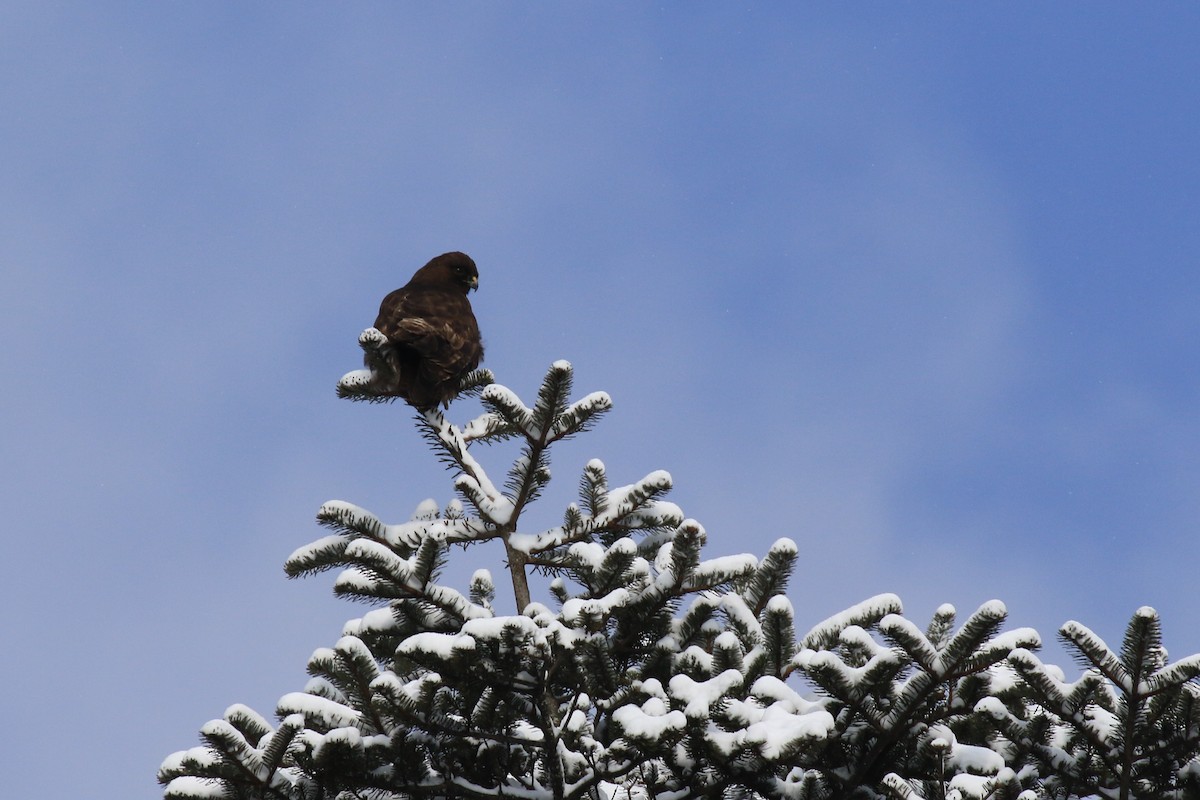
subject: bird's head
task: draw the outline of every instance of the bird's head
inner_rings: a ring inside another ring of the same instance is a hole
[[[464,294],[478,288],[479,278],[476,264],[469,256],[461,252],[454,251],[437,256],[429,262],[414,275],[410,285],[453,285],[461,288]]]

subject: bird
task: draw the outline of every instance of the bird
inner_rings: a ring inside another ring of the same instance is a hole
[[[384,297],[374,326],[387,340],[390,347],[383,351],[383,364],[373,363],[370,352],[365,360],[369,368],[387,373],[379,376],[383,380],[382,394],[401,398],[420,412],[446,407],[459,392],[463,377],[478,367],[483,358],[483,345],[479,328],[468,297],[469,292],[479,287],[478,269],[474,261],[465,253],[453,251],[435,257],[417,271],[407,283]]]

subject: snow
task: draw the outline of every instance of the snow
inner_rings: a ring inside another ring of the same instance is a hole
[[[956,743],[953,746],[949,762],[956,770],[981,775],[994,775],[1005,766],[1003,758],[1000,754],[986,747]]]
[[[466,495],[488,521],[499,527],[507,526],[516,508],[512,500],[497,490],[480,468],[471,474],[462,473],[454,481],[455,487]]]
[[[662,469],[648,474],[638,482],[610,490],[606,495],[606,503],[604,511],[596,517],[597,524],[602,525],[628,517],[636,512],[643,517],[664,515],[659,513],[658,502],[648,501],[651,496],[669,491],[673,484],[670,474]],[[669,513],[675,513],[682,519],[682,513],[675,504],[662,503],[662,509]]]
[[[382,633],[393,630],[399,626],[390,606],[372,610],[362,616],[354,630],[343,630],[348,635],[359,635],[370,633]]]
[[[582,626],[588,618],[603,618],[611,616],[613,610],[626,604],[631,596],[629,591],[623,587],[615,590],[602,597],[593,599],[582,599],[576,598],[566,601],[562,608],[562,619],[570,625]]]
[[[502,514],[506,503],[511,514],[511,503],[496,488],[481,465],[472,457],[468,450],[468,445],[459,429],[437,414],[431,413],[426,415],[436,434],[457,456],[464,470],[455,481],[455,485],[470,496],[474,503],[494,506],[497,513]],[[484,389],[484,394],[508,391],[503,387],[493,384]],[[499,525],[507,524],[508,517],[492,517],[492,521]]]
[[[423,594],[431,602],[451,611],[458,616],[469,619],[488,618],[493,617],[493,612],[489,609],[472,603],[458,591],[451,588],[435,584],[427,584],[424,589]]]
[[[284,695],[277,703],[277,713],[281,716],[289,714],[303,714],[306,719],[318,719],[324,727],[347,727],[357,725],[361,717],[360,712],[342,704],[320,697],[302,692],[293,692]]]
[[[355,561],[366,561],[374,567],[381,568],[387,572],[388,577],[415,591],[419,591],[422,583],[412,575],[412,561],[398,557],[393,550],[381,543],[367,538],[359,538],[347,545],[344,556],[348,559]]]
[[[374,658],[367,646],[357,636],[343,636],[336,643],[334,649],[338,654],[348,659],[374,662]]]
[[[633,686],[634,689],[643,693],[651,697],[655,697],[665,701],[669,698],[659,679],[651,678],[643,681],[636,681]]]
[[[960,773],[952,777],[949,782],[950,792],[947,793],[947,800],[954,798],[981,798],[989,795],[989,788],[992,778],[988,776],[984,776]]]
[[[286,561],[290,563],[301,560],[310,561],[323,552],[342,547],[348,538],[343,534],[331,534],[309,543],[294,550],[288,557]]]
[[[439,508],[437,502],[431,498],[427,498],[419,503],[411,517],[411,521],[428,520],[432,520],[437,518],[439,514]]]
[[[334,521],[346,526],[347,521],[355,525],[364,527],[368,526],[383,526],[377,517],[365,509],[352,503],[338,500],[332,500],[323,504],[318,512],[318,519]]]
[[[882,646],[864,629],[857,625],[851,625],[841,631],[838,641],[842,644],[859,649],[866,653],[869,658],[874,658],[886,650],[890,652],[890,649]]]
[[[779,758],[795,746],[800,740],[825,739],[833,730],[835,723],[832,715],[823,710],[805,714],[795,714],[786,709],[772,706],[763,711],[760,719],[747,726],[743,732],[745,741],[756,745],[763,756],[769,759]]]
[[[515,550],[527,554],[551,549],[560,545],[564,542],[566,533],[562,527],[557,527],[538,534],[526,534],[518,533],[510,534],[507,541],[508,545]]]
[[[335,591],[364,595],[376,594],[379,581],[356,568],[348,568],[339,574],[334,584]]]
[[[706,673],[711,672],[713,665],[713,656],[706,650],[696,645],[691,645],[675,659],[675,668],[685,670],[690,667],[699,672]]]
[[[567,553],[569,559],[581,567],[593,571],[599,570],[602,566],[605,559],[610,555],[636,555],[637,551],[636,543],[630,538],[626,537],[615,542],[607,550],[597,542],[579,542],[570,546]]]
[[[431,655],[443,660],[450,660],[465,652],[474,651],[476,644],[475,639],[467,635],[430,632],[422,632],[413,635],[402,641],[398,647],[398,651],[407,655],[411,655],[419,653]]]
[[[240,703],[236,703],[229,706],[224,713],[224,718],[230,722],[235,724],[240,728],[252,727],[262,731],[268,732],[272,730],[272,726],[265,717],[246,705]]]
[[[1032,628],[1024,627],[1001,633],[989,641],[982,649],[992,651],[1013,651],[1020,649],[1037,648],[1041,646],[1041,638],[1037,631]]]
[[[544,740],[545,734],[541,729],[524,720],[518,720],[513,727],[513,733],[516,738],[523,739],[530,742],[540,742]]]
[[[1001,662],[990,668],[988,672],[990,691],[994,694],[1001,694],[1015,689],[1020,685],[1021,680],[1018,674],[1008,662]]]
[[[1146,694],[1163,686],[1184,681],[1200,675],[1200,653],[1184,658],[1154,673],[1148,681],[1139,686],[1139,693]]]
[[[895,651],[880,648],[863,666],[856,668],[846,665],[835,653],[828,651],[801,650],[793,661],[799,666],[810,669],[825,670],[838,674],[843,684],[861,691],[863,678],[870,671],[877,669],[881,663],[896,662],[900,657]],[[913,679],[923,679],[924,673],[917,673]]]
[[[439,541],[454,543],[469,541],[489,532],[482,522],[475,519],[464,518],[460,519],[420,519],[404,523],[384,526],[383,535],[389,545],[416,548],[423,539],[430,538]]]
[[[500,640],[507,635],[518,633],[527,638],[537,637],[541,629],[534,620],[524,616],[503,616],[490,618],[481,618],[469,620],[463,624],[460,635],[471,637],[475,640]]]
[[[769,552],[777,552],[783,555],[796,555],[798,552],[798,546],[790,537],[781,537],[774,542],[769,549]]]
[[[222,800],[229,796],[222,781],[190,776],[183,776],[172,779],[163,792],[165,800],[173,798],[211,798],[215,800]]]
[[[469,442],[475,440],[505,425],[504,418],[494,412],[487,412],[461,426],[460,430],[463,440]]]
[[[732,631],[726,630],[717,636],[714,642],[714,649],[717,649],[730,651],[741,648],[741,642],[737,634]]]
[[[563,730],[575,733],[578,733],[587,730],[588,726],[588,719],[586,713],[578,709],[574,709],[570,714],[563,724]]]
[[[832,715],[818,705],[801,701],[800,705],[805,710],[798,712],[792,698],[764,706],[757,697],[745,701],[729,698],[722,707],[724,728],[730,723],[735,726],[733,730],[710,730],[708,736],[728,757],[749,746],[754,748],[767,759],[778,759],[792,750],[803,740],[824,739],[832,732],[835,723]]]
[[[1096,705],[1089,705],[1081,712],[1086,721],[1085,726],[1093,731],[1099,741],[1106,742],[1117,732],[1119,721],[1116,715]]]
[[[347,699],[344,693],[326,678],[318,676],[310,678],[304,685],[303,691],[308,694],[312,694],[339,702],[346,703]],[[323,652],[319,649],[310,660],[310,665]],[[333,651],[327,649],[323,651],[332,655]]]
[[[626,737],[638,740],[659,740],[666,732],[681,731],[686,727],[686,716],[677,710],[668,710],[666,704],[659,698],[651,697],[639,707],[631,704],[623,706],[613,712],[613,720],[623,730]]]
[[[751,689],[751,694],[761,701],[770,700],[793,713],[807,713],[823,706],[822,702],[814,702],[804,698],[792,689],[783,681],[773,676],[763,676],[756,680]]]
[[[771,597],[768,601],[765,607],[768,612],[775,614],[786,614],[790,616],[794,613],[792,604],[786,595],[779,594]]]
[[[725,696],[734,688],[742,684],[743,676],[738,670],[729,669],[710,679],[698,682],[684,674],[676,674],[670,679],[668,686],[671,698],[685,703],[684,714],[689,718],[701,719],[706,718],[712,705]]]
[[[345,374],[338,380],[338,386],[351,390],[364,387],[369,385],[373,382],[374,374],[368,369],[356,369]]]
[[[571,408],[576,409],[599,407],[611,407],[612,403],[611,397],[607,392],[601,391],[596,391],[590,393],[574,403]]]
[[[612,408],[612,402],[610,397],[606,392],[598,391],[589,394],[567,407],[557,419],[547,438],[551,440],[555,440],[568,433],[581,422],[598,413]]]
[[[601,509],[594,517],[584,514],[578,506],[573,506],[582,520],[582,534],[618,523],[631,528],[653,528],[681,526],[691,522],[703,537],[703,530],[697,522],[685,521],[681,510],[676,504],[652,498],[672,488],[670,474],[660,470],[651,473],[638,482],[613,489],[605,493],[598,505]],[[509,537],[509,545],[524,553],[544,551],[557,547],[569,541],[568,536],[575,537],[581,535],[580,525],[576,524],[569,531],[561,525],[538,534],[514,534]],[[576,553],[584,564],[596,564],[602,551],[593,543],[579,543],[585,546]],[[590,476],[603,486],[603,463],[594,458],[585,468],[585,478]]]
[[[941,657],[928,641],[920,629],[908,619],[896,614],[890,614],[881,620],[878,627],[880,632],[900,645],[920,666],[936,676],[942,676],[944,669]]]
[[[215,751],[205,746],[198,746],[186,750],[174,752],[165,759],[160,767],[161,771],[174,771],[180,769],[185,761],[202,767],[209,767],[219,763],[219,759]]]
[[[936,724],[929,727],[925,734],[928,739],[930,746],[946,754],[946,764],[954,772],[967,773],[978,776],[995,776],[1005,768],[1004,759],[1000,754],[990,748],[959,743],[952,729],[945,725]]]
[[[720,557],[703,561],[697,566],[693,580],[700,585],[708,583],[726,583],[735,578],[745,576],[754,571],[758,565],[758,559],[750,553]]]
[[[853,624],[858,624],[865,619],[880,619],[889,614],[903,614],[903,608],[899,597],[892,593],[884,593],[870,598],[832,616],[812,628],[800,641],[800,647],[818,649],[836,641],[841,630]]]
[[[720,606],[736,629],[750,633],[748,645],[759,644],[761,637],[761,626],[757,618],[741,597],[733,593],[722,596]]]
[[[440,674],[435,672],[428,672],[420,675],[412,680],[405,682],[396,673],[389,671],[385,671],[370,684],[375,690],[406,698],[414,703],[419,703],[423,697],[443,684],[443,680]]]
[[[485,388],[481,394],[481,398],[484,402],[500,406],[517,416],[517,424],[527,424],[532,416],[532,410],[525,406],[517,394],[505,386],[498,384],[491,384]]]
[[[314,749],[314,757],[320,758],[322,750],[329,746],[343,745],[355,749],[361,748],[364,739],[356,727],[344,727],[332,730],[322,736]]]

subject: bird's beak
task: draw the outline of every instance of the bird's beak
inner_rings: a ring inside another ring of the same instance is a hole
[[[470,290],[478,290],[479,281],[477,276],[471,278],[468,285]]]

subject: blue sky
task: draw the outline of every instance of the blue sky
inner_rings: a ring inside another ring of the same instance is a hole
[[[1200,607],[1194,590],[1200,547],[1199,225],[1200,13],[1194,4],[865,4],[846,6],[407,4],[15,3],[0,9],[0,266],[0,365],[9,379],[0,400],[0,496],[7,510],[0,584],[6,723],[0,737],[11,796],[154,798],[160,759],[197,742],[197,728],[236,701],[269,713],[280,695],[303,687],[305,659],[364,609],[331,598],[331,577],[286,582],[280,564],[292,550],[322,534],[312,518],[322,501],[345,498],[399,522],[424,498],[450,499],[450,478],[424,449],[406,409],[337,402],[332,385],[360,360],[356,340],[386,294],[435,253],[461,248],[478,260],[482,287],[473,299],[498,380],[529,399],[552,360],[573,362],[578,393],[606,389],[616,407],[595,432],[562,448],[540,522],[553,525],[589,457],[603,458],[616,484],[664,467],[676,478],[672,499],[709,530],[709,556],[764,551],[781,535],[798,542],[801,562],[790,592],[801,630],[870,595],[895,591],[921,626],[943,601],[966,613],[993,597],[1007,602],[1013,626],[1033,626],[1050,642],[1061,623],[1076,618],[1115,644],[1138,605],[1158,608],[1174,658],[1200,651]],[[496,554],[458,556],[451,583]],[[477,408],[466,400],[453,410],[462,422]],[[499,474],[502,453],[480,456]],[[1046,656],[1072,670],[1055,645]]]

